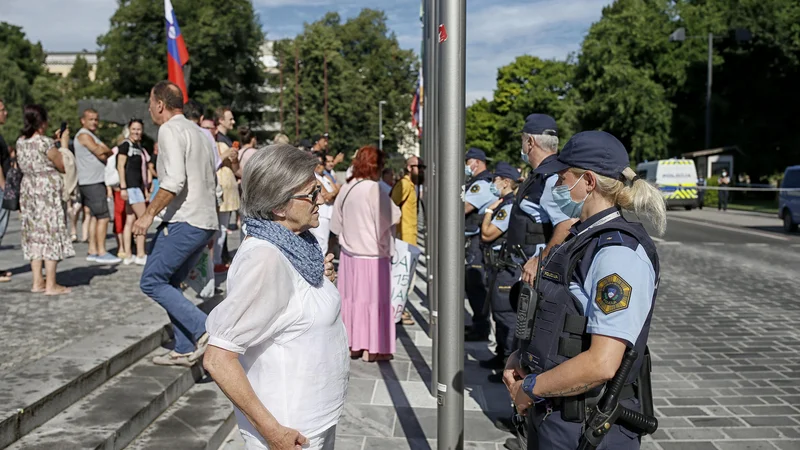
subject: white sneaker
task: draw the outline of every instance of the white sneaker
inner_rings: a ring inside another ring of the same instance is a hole
[[[93,262],[97,260],[97,255],[89,254],[88,254],[86,258],[86,261]]]
[[[142,257],[136,257],[134,262],[135,262],[136,265],[144,266],[146,264],[147,260],[147,256],[146,255]]]
[[[137,258],[135,258],[131,256],[124,259],[123,262],[124,265],[129,265],[134,263],[136,259]]]

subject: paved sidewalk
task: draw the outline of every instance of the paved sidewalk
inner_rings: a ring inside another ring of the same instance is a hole
[[[701,210],[695,209],[690,211],[678,210],[673,210],[668,213],[669,217],[709,222],[724,225],[745,227],[749,228],[778,229],[782,229],[782,222],[775,214],[771,214],[749,211],[730,210],[726,211],[719,211],[715,209],[706,208]]]
[[[57,279],[59,283],[73,288],[70,294],[53,297],[31,293],[32,277],[30,265],[23,258],[20,243],[20,224],[17,213],[13,213],[0,252],[0,270],[11,270],[14,274],[11,282],[0,284],[0,342],[4,343],[0,361],[0,375],[10,372],[102,329],[123,324],[128,316],[148,308],[162,309],[140,291],[138,286],[142,267],[135,265],[105,265],[84,261],[88,250],[88,244],[75,243],[76,256],[58,263]],[[106,240],[107,248],[115,253],[116,243],[114,237]]]
[[[654,436],[643,439],[643,450],[780,450],[800,449],[800,314],[799,279],[800,254],[779,243],[754,246],[659,245],[662,275],[650,342],[654,358],[654,391],[660,428]],[[73,286],[73,294],[53,298],[29,293],[31,278],[29,266],[22,260],[17,219],[13,216],[5,244],[14,248],[0,250],[0,269],[11,268],[15,273],[13,282],[0,285],[0,337],[5,345],[0,353],[0,374],[7,373],[98,330],[121,324],[134,312],[159,307],[139,293],[138,280],[141,268],[134,266],[98,266],[77,257],[59,264],[60,283]],[[353,361],[349,394],[341,423],[337,429],[337,450],[436,448],[436,403],[429,393],[431,343],[425,332],[424,286],[419,279],[410,305],[418,325],[398,328],[398,352],[394,361],[376,364]],[[499,450],[508,435],[492,425],[494,418],[508,413],[508,397],[503,386],[487,383],[488,371],[479,368],[476,361],[490,356],[488,343],[466,344],[465,440],[468,448]],[[235,432],[224,448],[237,449]],[[85,255],[86,247],[78,244],[76,253]],[[234,249],[238,232],[230,235]]]

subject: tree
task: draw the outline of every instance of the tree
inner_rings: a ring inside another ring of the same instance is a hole
[[[22,107],[32,101],[31,87],[35,79],[44,72],[45,55],[40,44],[31,43],[19,27],[0,21],[0,97],[9,113],[7,122],[1,131],[7,140],[13,142],[22,127]]]
[[[466,109],[465,124],[466,148],[476,147],[487,151],[491,151],[495,149],[496,131],[498,118],[493,110],[493,103],[483,98],[475,102]]]
[[[324,120],[324,66],[327,61],[328,95],[328,118],[332,150],[350,153],[364,144],[378,145],[378,103],[382,100],[386,101],[383,110],[384,150],[396,151],[399,143],[411,136],[409,107],[411,103],[418,70],[413,52],[401,49],[394,34],[389,31],[384,12],[364,8],[359,15],[342,23],[338,13],[329,13],[317,22],[306,24],[303,33],[292,39],[276,43],[275,52],[283,63],[284,89],[284,124],[286,133],[293,139],[295,135],[295,48],[300,54],[299,123],[300,139],[326,131]],[[278,106],[277,95],[273,105]]]
[[[212,0],[174,0],[173,4],[190,56],[190,74],[189,95],[211,108],[224,105],[229,106],[237,113],[245,116],[240,123],[261,118],[261,110],[265,100],[264,90],[265,74],[260,58],[265,37],[250,0],[232,0],[222,3]],[[144,98],[155,83],[167,78],[166,43],[163,3],[146,0],[120,0],[118,9],[112,17],[110,30],[98,39],[99,50],[98,79],[101,86],[100,93],[115,98],[128,96]]]
[[[533,113],[541,113],[550,115],[556,120],[559,127],[559,137],[562,144],[578,129],[576,113],[577,97],[571,84],[574,65],[565,61],[544,60],[524,54],[511,63],[498,69],[497,84],[492,103],[481,98],[466,110],[467,147],[476,146],[484,149],[491,158],[517,164],[520,160],[521,141],[520,134],[527,116]]]

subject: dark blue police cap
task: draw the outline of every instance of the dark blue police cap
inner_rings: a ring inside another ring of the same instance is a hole
[[[532,114],[527,116],[522,132],[532,135],[548,135],[557,136],[558,131],[556,121],[551,116],[544,114]]]
[[[615,136],[603,131],[586,131],[575,134],[565,145],[557,157],[541,165],[535,169],[535,173],[546,174],[556,173],[569,168],[577,168],[591,171],[604,176],[619,180],[623,180],[622,171],[629,166],[629,155],[623,144]]]
[[[494,177],[500,177],[510,179],[516,181],[520,178],[520,172],[509,163],[502,161],[497,164],[494,173]]]
[[[480,160],[485,162],[487,158],[485,153],[483,150],[476,148],[472,147],[474,148],[471,148],[467,151],[465,156],[465,160],[474,159]]]

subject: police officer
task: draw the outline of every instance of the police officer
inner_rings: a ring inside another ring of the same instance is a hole
[[[499,319],[507,321],[503,325],[510,329],[513,337],[515,318],[508,300],[509,292],[505,288],[507,282],[514,284],[520,279],[521,271],[513,266],[525,264],[528,259],[538,259],[539,255],[547,249],[562,242],[575,220],[564,215],[552,199],[551,190],[559,177],[555,174],[543,174],[531,173],[519,189],[514,202],[511,208],[505,246],[501,255],[507,264],[506,268],[495,281],[502,282],[502,286],[489,286],[494,295],[502,296],[502,303],[506,305],[510,314],[500,314]],[[522,130],[522,140],[521,155],[523,161],[535,169],[541,164],[555,158],[558,149],[557,124],[553,118],[544,114],[532,114],[527,117]],[[502,349],[504,353],[498,351],[496,357],[479,363],[482,367],[492,369],[502,369],[513,347],[506,345]],[[502,381],[502,374],[489,374],[489,381],[498,383]]]
[[[464,198],[465,204],[465,235],[466,239],[465,282],[466,294],[473,313],[471,329],[466,333],[465,341],[483,341],[488,339],[490,327],[486,305],[487,290],[485,282],[484,258],[482,246],[480,240],[480,228],[485,210],[490,204],[497,200],[490,187],[494,177],[487,169],[485,152],[477,148],[470,148],[465,155],[465,174],[469,179],[465,186]]]
[[[505,241],[505,235],[509,225],[510,214],[515,198],[515,193],[520,175],[516,168],[505,162],[499,162],[495,168],[493,185],[489,185],[493,193],[500,198],[485,209],[481,230],[481,239],[490,257],[486,259],[489,284],[489,296],[492,313],[495,324],[495,332],[496,352],[499,358],[503,358],[513,351],[515,314],[509,300],[509,293],[513,284],[518,280],[513,271],[506,268],[500,259],[500,251]]]
[[[598,130],[577,133],[565,146],[557,158],[537,168],[540,173],[558,172],[559,180],[552,192],[555,201],[567,216],[581,220],[570,230],[570,237],[544,260],[538,279],[537,289],[539,296],[532,340],[510,357],[504,373],[504,380],[519,411],[528,411],[528,448],[573,450],[578,446],[587,409],[597,400],[603,384],[614,376],[628,347],[635,348],[639,354],[620,397],[624,406],[638,411],[642,395],[647,396],[641,382],[634,383],[641,374],[649,331],[659,278],[659,261],[654,244],[641,224],[627,221],[621,214],[622,208],[649,219],[658,233],[662,234],[666,226],[665,204],[658,190],[637,176],[629,166],[628,154],[622,143],[610,134]],[[615,423],[602,443],[603,448],[638,450],[640,444],[639,435]]]

